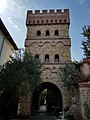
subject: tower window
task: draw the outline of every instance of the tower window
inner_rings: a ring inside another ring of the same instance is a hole
[[[31,24],[31,20],[29,20],[29,24]]]
[[[59,35],[58,29],[57,31],[56,29],[54,35],[57,36]]]
[[[61,20],[60,18],[60,22],[61,24]]]
[[[57,19],[56,18],[55,23],[57,23]]]
[[[64,23],[66,23],[66,19],[64,19]]]
[[[39,55],[37,53],[35,56],[36,59],[39,59]]]
[[[43,25],[43,21],[42,19],[42,23]]]
[[[37,32],[37,36],[40,36],[41,35],[41,31],[39,29]]]
[[[49,55],[47,53],[45,56],[45,62],[49,62]]]
[[[39,20],[38,19],[37,24],[39,24]]]
[[[46,30],[46,36],[50,36],[50,34],[49,30]]]
[[[56,63],[57,62],[59,61],[59,56],[60,55],[56,54],[54,59]]]
[[[53,23],[53,20],[51,20],[51,23]]]
[[[48,20],[46,20],[46,23],[48,23]]]

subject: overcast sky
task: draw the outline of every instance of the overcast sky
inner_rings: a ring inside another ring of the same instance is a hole
[[[12,37],[20,49],[24,47],[24,43],[26,36],[26,16],[27,10],[34,10],[41,9],[39,10],[50,9],[67,9],[67,7],[70,11],[70,27],[69,31],[71,40],[71,55],[73,60],[77,60],[80,61],[82,59],[83,55],[83,53],[81,47],[82,47],[81,44],[82,40],[84,40],[83,36],[81,35],[82,31],[82,27],[85,25],[90,25],[90,0],[0,0],[0,16],[2,20],[7,28]]]

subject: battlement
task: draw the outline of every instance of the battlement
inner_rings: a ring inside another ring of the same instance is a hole
[[[45,24],[60,24],[64,23],[69,25],[70,21],[69,16],[69,9],[63,9],[65,10],[59,9],[56,10],[56,11],[53,9],[49,9],[51,10],[41,10],[43,11],[38,10],[32,11],[33,10],[28,10],[27,13],[27,18],[26,23],[27,27],[29,25],[39,25],[42,24],[40,25]]]
[[[69,9],[63,9],[65,10],[59,9],[56,10],[56,11],[53,9],[48,10],[50,11],[46,10],[41,10],[43,11],[38,10],[32,11],[33,10],[28,10],[27,14],[46,14],[47,13],[48,14],[53,13],[57,14],[55,13],[69,13]]]

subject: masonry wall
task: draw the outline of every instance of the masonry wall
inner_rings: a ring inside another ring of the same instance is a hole
[[[25,41],[25,47],[26,51],[30,51],[33,55],[33,56],[38,55],[43,65],[42,68],[43,72],[41,76],[42,80],[42,82],[50,82],[57,86],[60,90],[62,95],[63,105],[63,109],[66,105],[65,90],[65,89],[59,75],[60,70],[62,70],[66,63],[66,62],[70,62],[71,58],[70,49],[71,44],[69,36],[69,26],[70,22],[69,15],[69,10],[67,9],[66,8],[63,12],[61,9],[55,10],[57,11],[52,10],[46,11],[48,10],[42,10],[42,12],[38,11],[40,10],[35,10],[35,12],[31,11],[32,10],[27,11],[27,20],[26,18],[27,33]],[[45,56],[47,55],[49,56],[49,60],[47,61],[45,60]],[[55,55],[59,56],[58,57],[58,61],[55,61]],[[48,30],[48,35],[46,34]],[[56,34],[55,32],[56,30]]]
[[[86,116],[85,111],[85,103],[90,104],[90,82],[82,82],[84,83],[79,83],[80,97],[80,101],[82,113],[83,116]]]

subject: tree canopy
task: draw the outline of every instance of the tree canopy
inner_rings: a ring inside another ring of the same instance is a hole
[[[67,63],[63,71],[62,72],[62,77],[61,78],[64,84],[64,86],[65,86],[69,89],[71,89],[71,87],[75,87],[76,85],[76,77],[80,75],[79,68],[77,69],[75,64],[73,63]]]
[[[3,66],[0,66],[0,90],[2,94],[3,90],[9,90],[11,91],[15,89],[19,91],[20,95],[21,94],[29,91],[28,90],[32,91],[40,82],[41,80],[40,76],[41,74],[41,65],[40,60],[38,60],[29,53],[24,53],[22,60],[20,57],[12,57],[10,61],[6,62]]]
[[[84,26],[82,29],[83,33],[82,31],[82,35],[86,38],[85,39],[82,43],[83,47],[82,48],[84,52],[84,56],[87,58],[90,58],[90,26],[86,25],[88,26]]]
[[[0,66],[0,116],[4,116],[7,120],[7,116],[17,115],[17,111],[18,97],[21,96],[26,95],[31,91],[33,91],[35,87],[36,87],[40,84],[41,80],[41,76],[40,78],[42,72],[41,69],[41,63],[39,59],[37,59],[34,57],[29,53],[23,53],[22,55],[20,51],[19,51],[14,55],[15,56],[10,58],[12,59],[4,64],[5,65]]]

